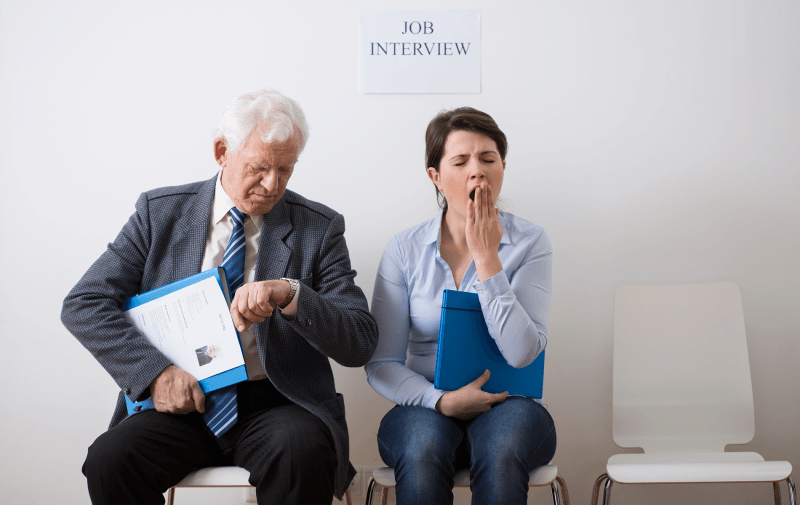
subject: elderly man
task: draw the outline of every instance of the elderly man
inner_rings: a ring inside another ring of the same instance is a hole
[[[362,290],[355,285],[345,240],[343,216],[285,188],[309,135],[303,112],[296,102],[276,92],[265,90],[239,96],[225,109],[213,150],[221,172],[207,181],[143,192],[129,222],[63,301],[62,322],[113,377],[121,389],[110,427],[90,448],[83,468],[93,503],[163,503],[163,492],[194,470],[208,466],[237,465],[249,470],[259,503],[330,503],[334,494],[341,497],[355,472],[348,459],[348,438],[343,399],[336,391],[328,357],[349,368],[365,365],[377,343],[377,330]],[[230,311],[240,334],[249,381],[204,396],[194,376],[174,366],[126,320],[121,309],[125,299],[222,264],[228,271],[227,250],[241,261],[228,272],[232,287],[237,286]],[[124,395],[137,402],[151,397],[155,408],[128,415]]]

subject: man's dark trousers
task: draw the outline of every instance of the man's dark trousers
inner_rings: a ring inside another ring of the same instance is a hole
[[[332,501],[336,459],[335,449],[329,430],[321,420],[285,398],[266,379],[239,384],[239,420],[227,433],[217,439],[206,426],[201,414],[173,415],[150,410],[133,415],[98,438],[90,448],[83,470],[88,480],[90,496],[94,504],[164,503],[163,493],[190,472],[203,467],[233,465],[240,466],[251,472],[250,483],[255,486],[259,504],[299,503],[328,504]]]

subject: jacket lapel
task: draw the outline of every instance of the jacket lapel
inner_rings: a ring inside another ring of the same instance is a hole
[[[291,254],[290,248],[284,243],[284,239],[288,236],[292,229],[288,214],[288,206],[283,197],[264,217],[262,226],[255,270],[255,281],[279,279],[285,275]]]
[[[198,193],[198,197],[191,208],[179,221],[180,234],[172,244],[175,253],[173,257],[180,258],[174,266],[174,276],[173,281],[182,279],[200,272],[207,238],[217,175],[203,184]]]
[[[264,217],[262,226],[255,270],[255,281],[259,281],[279,279],[285,275],[292,250],[285,244],[284,239],[292,232],[292,227],[288,213],[288,206],[283,197]],[[265,323],[255,325],[255,336],[258,350],[268,376],[272,367],[266,365],[268,353],[265,346],[267,341],[271,319],[267,319]]]

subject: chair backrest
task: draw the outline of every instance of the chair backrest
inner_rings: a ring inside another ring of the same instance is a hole
[[[620,447],[642,447],[646,453],[692,453],[723,452],[726,444],[747,444],[754,436],[754,412],[751,379],[740,291],[733,282],[706,284],[678,285],[622,286],[616,291],[614,333],[613,390],[613,439]]]

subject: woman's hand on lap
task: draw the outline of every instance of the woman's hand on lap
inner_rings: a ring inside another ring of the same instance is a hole
[[[471,419],[491,409],[494,404],[504,401],[508,396],[508,392],[493,394],[481,390],[482,386],[489,380],[490,375],[490,371],[486,370],[482,375],[472,382],[454,391],[450,391],[444,394],[439,400],[436,405],[436,410],[447,416],[462,419]]]

